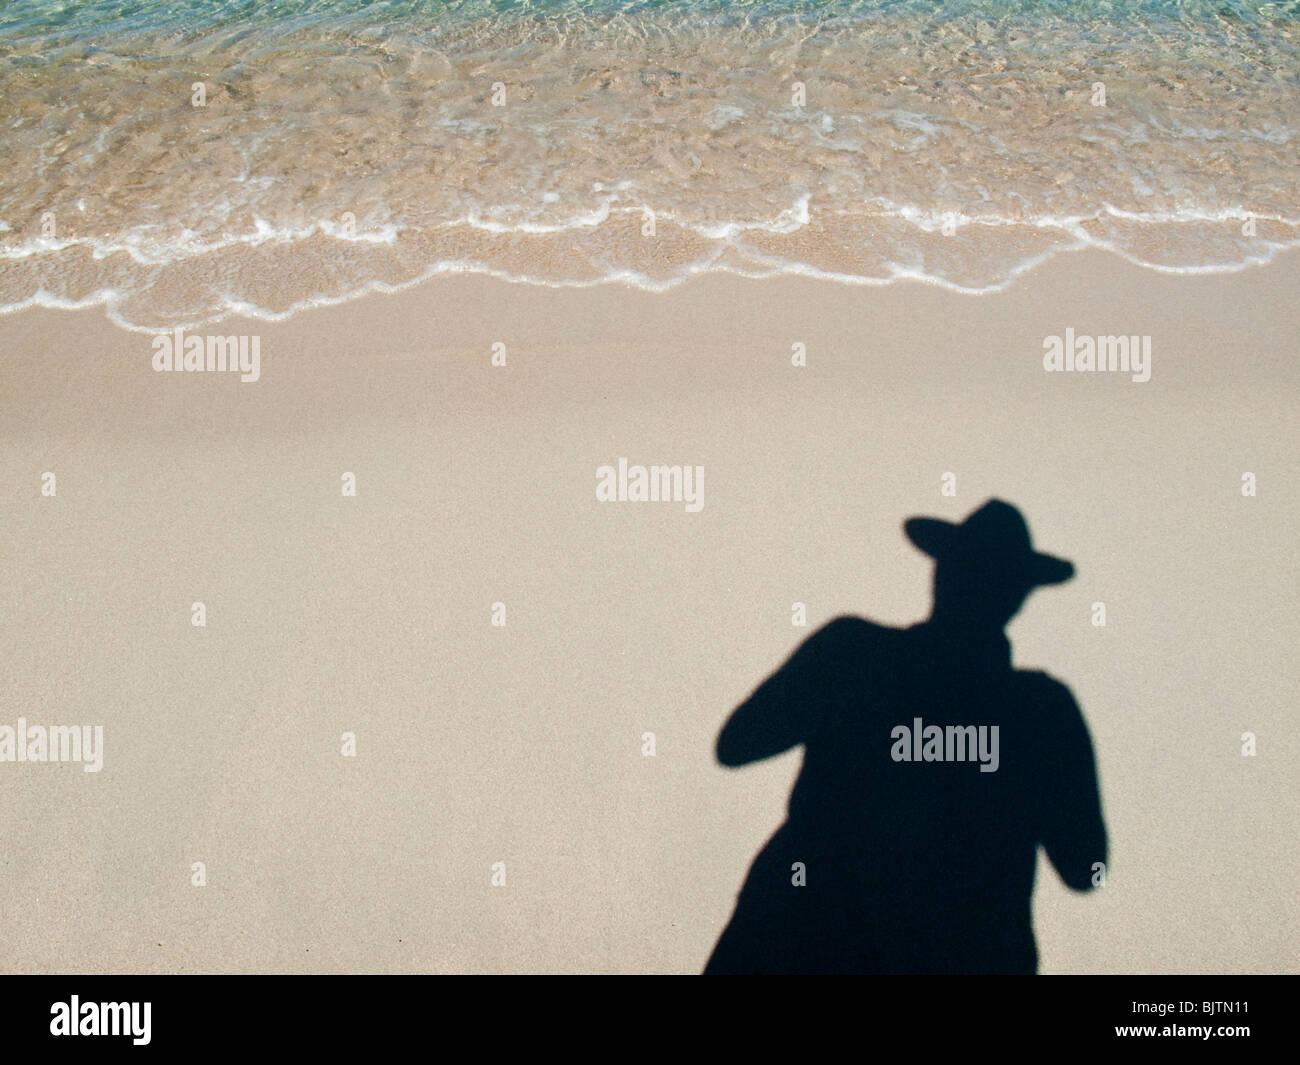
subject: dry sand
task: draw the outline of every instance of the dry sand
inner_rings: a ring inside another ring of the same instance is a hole
[[[1076,580],[1035,594],[1010,629],[1017,664],[1047,669],[1072,687],[1092,728],[1113,852],[1106,888],[1074,896],[1041,864],[1034,914],[1044,972],[1271,972],[1300,970],[1297,693],[1298,256],[1231,276],[1161,276],[1097,252],[1057,258],[1000,294],[974,297],[915,283],[882,288],[708,275],[658,296],[618,285],[556,291],[476,277],[449,278],[275,323],[230,321],[214,332],[261,335],[261,378],[152,372],[150,337],[117,330],[97,312],[30,311],[0,318],[0,632],[5,650],[0,724],[103,724],[103,771],[67,764],[0,764],[4,800],[0,969],[10,972],[410,971],[693,972],[702,968],[755,852],[780,822],[799,753],[735,772],[716,765],[711,746],[729,711],[819,624],[843,612],[903,625],[928,612],[931,565],[900,533],[914,513],[960,518],[992,495],[1022,507],[1039,547],[1075,560]],[[1065,331],[1151,335],[1153,379],[1043,372],[1042,338]],[[619,460],[705,466],[705,505],[597,502],[595,469]],[[807,603],[808,628],[791,627],[791,603]],[[1241,756],[1244,731],[1257,734],[1258,756]],[[342,733],[356,733],[357,756],[340,755]],[[43,472],[57,474],[57,496],[41,496]],[[206,604],[207,627],[191,625],[192,602]],[[356,473],[357,497],[341,495],[343,472]],[[1242,472],[1257,475],[1258,495],[1242,496]],[[793,343],[806,344],[808,366],[791,366]],[[207,886],[192,887],[192,863],[205,862]],[[1091,625],[1093,602],[1106,603],[1107,626]],[[943,473],[956,474],[957,496],[940,495]],[[506,627],[490,624],[493,603],[506,603]],[[496,341],[506,344],[507,367],[490,365]]]

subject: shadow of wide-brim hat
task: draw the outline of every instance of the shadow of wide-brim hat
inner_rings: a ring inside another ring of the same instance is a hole
[[[991,499],[973,512],[960,524],[936,518],[914,516],[904,523],[905,532],[915,546],[938,561],[950,561],[994,567],[1008,576],[1023,579],[1029,586],[1058,584],[1073,578],[1075,570],[1071,562],[1033,549],[1027,522],[1017,508],[1001,500]]]

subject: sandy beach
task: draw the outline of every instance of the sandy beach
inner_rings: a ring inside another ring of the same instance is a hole
[[[150,335],[115,328],[100,311],[29,310],[0,317],[0,631],[6,651],[1,724],[103,725],[102,770],[69,763],[5,764],[0,970],[7,972],[699,972],[729,914],[751,858],[779,823],[800,754],[734,771],[717,765],[712,746],[728,712],[823,622],[846,612],[901,626],[927,615],[932,565],[900,532],[913,514],[960,519],[991,496],[1017,504],[1041,548],[1075,560],[1076,580],[1035,594],[1010,629],[1016,664],[1046,670],[1071,687],[1091,727],[1113,852],[1104,889],[1073,896],[1041,861],[1034,917],[1044,972],[1292,972],[1297,971],[1297,639],[1297,253],[1233,274],[1173,277],[1090,251],[1059,256],[998,293],[972,296],[912,281],[880,287],[711,274],[658,294],[616,284],[555,289],[474,276],[450,277],[273,322],[233,318],[205,332],[259,337],[260,376],[153,371]],[[1151,337],[1151,380],[1116,372],[1045,372],[1043,339],[1065,333]],[[598,467],[630,464],[704,467],[702,504],[597,500]]]

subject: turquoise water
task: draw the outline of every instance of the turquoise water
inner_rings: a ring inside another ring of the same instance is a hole
[[[798,272],[863,285],[919,278],[975,293],[999,287],[1050,256],[1093,245],[1160,271],[1230,270],[1265,261],[1300,241],[1295,175],[1300,114],[1300,2],[928,3],[849,0],[827,3],[486,3],[61,3],[19,1],[0,5],[0,307],[104,305],[120,324],[139,329],[213,321],[234,312],[276,316],[449,272],[475,271],[542,284],[625,283],[659,290],[713,269],[757,276]]]
[[[464,0],[460,2],[420,2],[409,0],[283,2],[196,0],[180,3],[69,2],[52,4],[46,0],[14,0],[1,6],[4,40],[33,40],[43,44],[91,41],[128,34],[203,34],[235,24],[249,29],[332,30],[347,32],[383,32],[382,27],[427,31],[453,23],[505,19],[656,19],[727,18],[735,20],[786,19],[806,24],[839,19],[905,14],[936,21],[967,17],[995,19],[1046,15],[1076,22],[1131,20],[1139,28],[1170,24],[1199,29],[1221,25],[1268,29],[1300,19],[1300,5],[1293,0],[1266,3],[1259,0],[961,0],[928,3],[923,0],[812,0],[776,2],[753,0],[561,0],[522,3],[503,0]]]

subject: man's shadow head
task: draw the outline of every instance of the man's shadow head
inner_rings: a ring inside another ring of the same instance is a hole
[[[913,517],[904,523],[905,533],[917,547],[935,559],[933,620],[938,623],[973,629],[1003,629],[1019,611],[1030,593],[1036,586],[1062,583],[1075,575],[1071,562],[1033,550],[1027,523],[1017,508],[1003,501],[994,499],[985,503],[959,524],[935,518]]]

